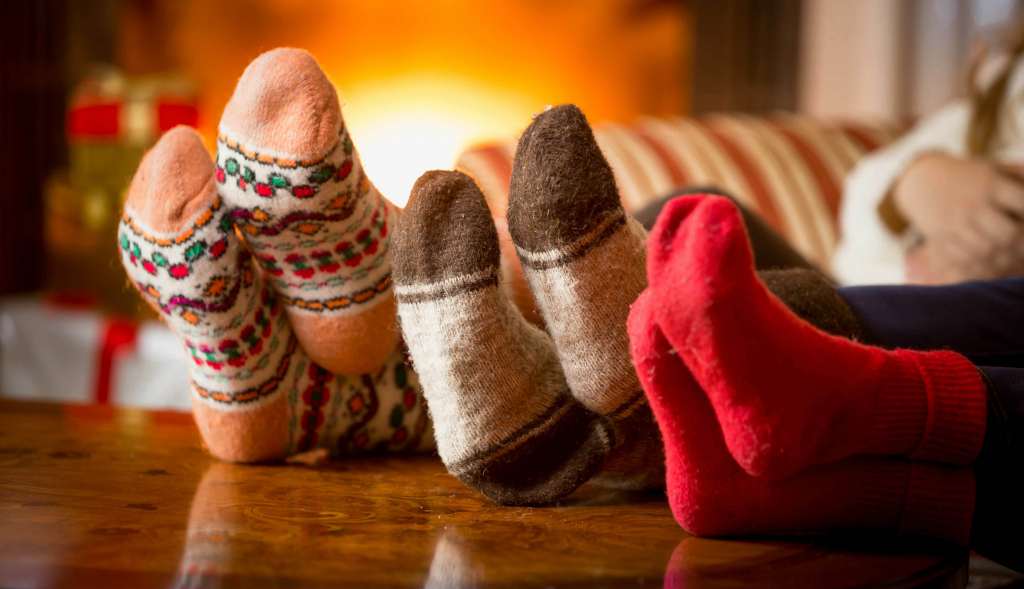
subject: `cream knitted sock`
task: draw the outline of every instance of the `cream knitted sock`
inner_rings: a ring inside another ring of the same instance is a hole
[[[303,351],[276,295],[267,285],[232,227],[232,213],[215,191],[215,168],[196,131],[181,126],[166,133],[143,159],[132,181],[118,235],[122,262],[132,284],[184,342],[190,354],[194,417],[210,453],[224,460],[246,462],[275,459],[320,446],[339,454],[373,448],[414,449],[430,444],[429,424],[416,377],[396,348],[385,360],[384,367],[370,374],[348,377],[335,375],[313,363]]]
[[[391,228],[398,210],[382,197],[366,177],[343,120],[336,92],[311,55],[299,49],[276,49],[258,56],[243,73],[220,121],[216,175],[218,190],[232,211],[232,219],[255,254],[271,287],[278,292],[300,343],[313,360],[332,372],[343,374],[375,372],[394,351],[397,339],[389,250]]]

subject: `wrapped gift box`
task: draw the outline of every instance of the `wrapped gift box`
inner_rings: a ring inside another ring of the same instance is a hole
[[[110,404],[155,408],[190,409],[190,399],[186,352],[178,339],[163,325],[154,321],[139,322],[108,317],[90,306],[73,305],[40,297],[0,300],[0,390],[4,395],[21,399]]]

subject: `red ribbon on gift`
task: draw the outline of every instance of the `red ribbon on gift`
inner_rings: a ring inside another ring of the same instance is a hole
[[[99,404],[109,404],[111,396],[113,381],[114,364],[118,356],[129,353],[134,350],[138,332],[138,324],[133,321],[117,318],[107,318],[101,330],[100,347],[98,348],[96,378],[94,389],[94,401]]]
[[[83,139],[116,139],[122,136],[123,125],[124,103],[119,101],[74,104],[68,109],[67,124],[67,133],[70,140]],[[153,103],[151,112],[155,123],[154,128],[156,136],[178,125],[185,125],[194,127],[198,125],[198,105],[171,98],[158,98]]]

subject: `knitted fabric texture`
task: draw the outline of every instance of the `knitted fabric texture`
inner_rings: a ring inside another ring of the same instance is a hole
[[[816,464],[825,464],[858,454],[899,455],[915,459],[963,465],[973,462],[983,442],[986,407],[986,388],[976,369],[961,355],[947,351],[923,352],[874,348],[824,333],[795,315],[767,290],[754,272],[749,243],[735,205],[720,197],[687,196],[668,203],[648,241],[648,274],[652,290],[666,303],[657,308],[658,322],[712,403],[733,458],[750,474],[782,478]]]
[[[614,473],[609,483],[626,487],[661,486],[663,478],[661,446],[643,394],[629,361],[628,340],[625,327],[630,305],[646,285],[644,268],[646,232],[623,210],[612,172],[600,151],[584,115],[573,105],[558,106],[538,115],[522,135],[515,156],[510,190],[509,229],[526,277],[552,339],[571,392],[581,404],[615,422],[620,446],[605,469]]]
[[[840,295],[831,281],[819,271],[801,268],[794,268],[782,270],[766,270],[758,272],[759,277],[769,291],[796,315],[823,331],[849,339],[871,343],[859,318]]]
[[[429,423],[415,374],[406,365],[397,348],[379,371],[351,377],[335,376],[311,361],[299,344],[278,298],[252,263],[252,255],[236,237],[233,221],[239,215],[214,192],[214,168],[194,130],[178,127],[164,136],[143,160],[131,186],[118,234],[122,263],[133,285],[183,340],[190,356],[195,419],[210,451],[221,459],[246,462],[279,458],[290,453],[323,446],[337,453],[382,448],[398,450],[430,445]],[[183,210],[196,211],[186,219],[168,218]]]
[[[338,373],[373,372],[394,349],[397,337],[391,288],[390,233],[397,214],[396,208],[384,199],[367,178],[343,120],[335,90],[310,54],[296,49],[278,49],[259,56],[244,72],[220,122],[215,173],[218,190],[231,208],[231,217],[292,320],[301,343],[316,361]]]
[[[975,496],[975,484],[972,470],[902,460],[860,457],[807,469],[786,478],[776,480],[751,476],[739,467],[725,444],[723,432],[710,402],[663,331],[657,319],[659,306],[676,304],[677,296],[667,299],[648,288],[634,304],[628,323],[633,360],[665,442],[667,496],[676,521],[689,532],[701,536],[826,534],[856,531],[878,531],[892,534],[929,537],[964,544],[968,541]]]
[[[428,172],[417,181],[395,236],[395,274],[399,316],[409,351],[420,376],[434,422],[440,456],[452,474],[500,504],[537,504],[553,502],[569,493],[597,472],[610,446],[609,433],[601,419],[573,401],[549,336],[527,322],[499,288],[497,236],[481,192],[469,177],[455,172]]]

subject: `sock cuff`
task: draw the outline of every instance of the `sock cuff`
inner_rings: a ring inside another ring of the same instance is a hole
[[[912,463],[903,510],[898,529],[898,534],[935,538],[966,546],[969,541],[975,502],[975,481],[973,471],[967,468],[954,468]]]
[[[984,436],[986,413],[986,392],[983,379],[974,366],[962,355],[947,351],[926,352],[897,350],[888,356],[879,376],[878,399],[869,434],[868,452],[882,454],[902,454],[916,460],[958,465],[969,465],[980,451]]]
[[[985,382],[978,370],[966,357],[951,351],[929,352],[897,352],[910,358],[918,367],[927,397],[928,415],[920,442],[910,455],[914,460],[932,461],[958,465],[969,465],[976,459],[983,445],[987,414],[987,394]]]
[[[922,444],[922,434],[926,429],[929,407],[928,397],[919,368],[911,359],[899,354],[886,353],[883,366],[878,375],[875,410],[869,422],[867,453],[883,455],[906,455]]]

